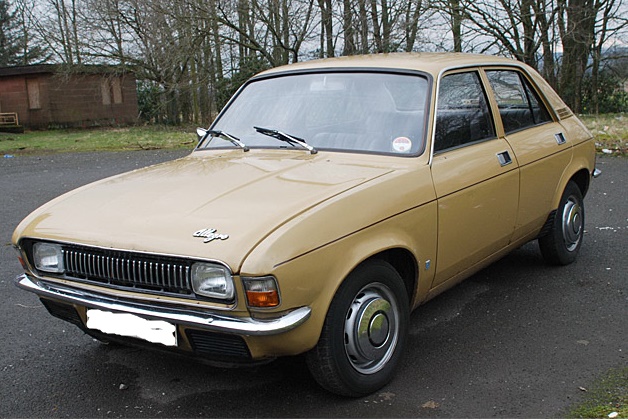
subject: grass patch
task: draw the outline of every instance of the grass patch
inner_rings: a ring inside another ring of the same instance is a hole
[[[196,143],[195,127],[141,126],[137,127],[85,129],[36,131],[28,131],[23,134],[0,133],[0,154],[15,154],[98,151],[193,148]],[[628,156],[628,113],[595,116],[587,115],[579,117],[594,135],[598,152],[604,154],[620,156]]]
[[[596,382],[587,390],[585,399],[582,403],[575,407],[567,414],[567,418],[605,418],[628,419],[628,367],[610,370],[605,376]],[[610,413],[617,413],[617,415],[609,417]]]
[[[620,114],[608,114],[596,116],[592,115],[587,115],[579,117],[595,137],[597,151],[602,154],[624,156],[628,156],[628,114],[622,113]]]
[[[18,154],[64,152],[107,151],[118,150],[138,150],[157,149],[194,148],[197,139],[194,128],[182,127],[145,126],[141,127],[107,128],[39,131],[28,131],[23,134],[0,133],[0,154]]]

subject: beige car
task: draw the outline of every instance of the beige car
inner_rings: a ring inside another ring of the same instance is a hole
[[[16,278],[17,286],[37,294],[51,314],[74,324],[96,338],[170,349],[214,361],[244,363],[272,360],[278,356],[304,354],[314,378],[327,390],[352,397],[372,393],[390,381],[406,347],[409,316],[413,309],[525,243],[538,239],[543,258],[550,264],[568,264],[575,259],[582,244],[584,228],[583,200],[595,171],[595,152],[591,134],[537,73],[520,62],[489,56],[452,54],[389,54],[306,62],[267,71],[245,83],[208,130],[199,129],[199,146],[187,157],[102,180],[63,195],[36,210],[17,227],[13,239],[26,273]]]

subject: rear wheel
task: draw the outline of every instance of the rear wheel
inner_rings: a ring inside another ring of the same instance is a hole
[[[407,293],[402,279],[393,267],[386,262],[377,260],[366,263],[358,267],[344,282],[333,299],[317,346],[308,353],[306,358],[308,366],[313,376],[322,387],[336,394],[355,397],[369,394],[381,388],[390,381],[400,360],[406,339],[409,310]]]
[[[583,241],[585,214],[582,193],[576,184],[571,180],[566,187],[557,210],[553,225],[549,233],[539,239],[539,244],[543,257],[548,263],[556,265],[566,265],[572,263],[576,258]]]

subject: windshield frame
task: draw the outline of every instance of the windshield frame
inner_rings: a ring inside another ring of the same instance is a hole
[[[336,74],[340,73],[369,74],[388,74],[420,77],[426,81],[425,104],[423,115],[421,138],[421,143],[415,153],[386,152],[380,151],[351,149],[331,148],[320,147],[313,145],[317,150],[328,152],[380,155],[411,158],[420,156],[425,153],[428,141],[427,137],[432,111],[431,107],[433,91],[433,76],[427,72],[411,69],[376,67],[322,67],[314,69],[308,69],[288,70],[256,75],[245,82],[228,101],[211,124],[208,130],[213,130],[224,115],[247,87],[252,84],[260,81],[291,76],[318,74]],[[231,150],[235,148],[227,143],[224,147],[208,146],[209,142],[207,140],[198,144],[194,151],[221,150]],[[251,146],[250,149],[287,150],[279,144],[277,148],[265,146]],[[304,150],[299,147],[293,150]],[[272,127],[277,129],[281,127]]]

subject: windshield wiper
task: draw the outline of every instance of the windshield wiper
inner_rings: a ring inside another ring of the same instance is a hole
[[[307,144],[305,140],[285,133],[277,130],[254,126],[254,129],[261,134],[269,136],[288,143],[294,146],[296,144],[308,150],[311,154],[315,154],[318,152],[315,148],[308,144]]]
[[[197,128],[197,133],[201,139],[201,143],[208,135],[214,137],[219,137],[230,142],[234,145],[241,148],[245,153],[251,149],[247,146],[240,140],[236,137],[226,132],[219,130],[206,130],[201,128]]]

